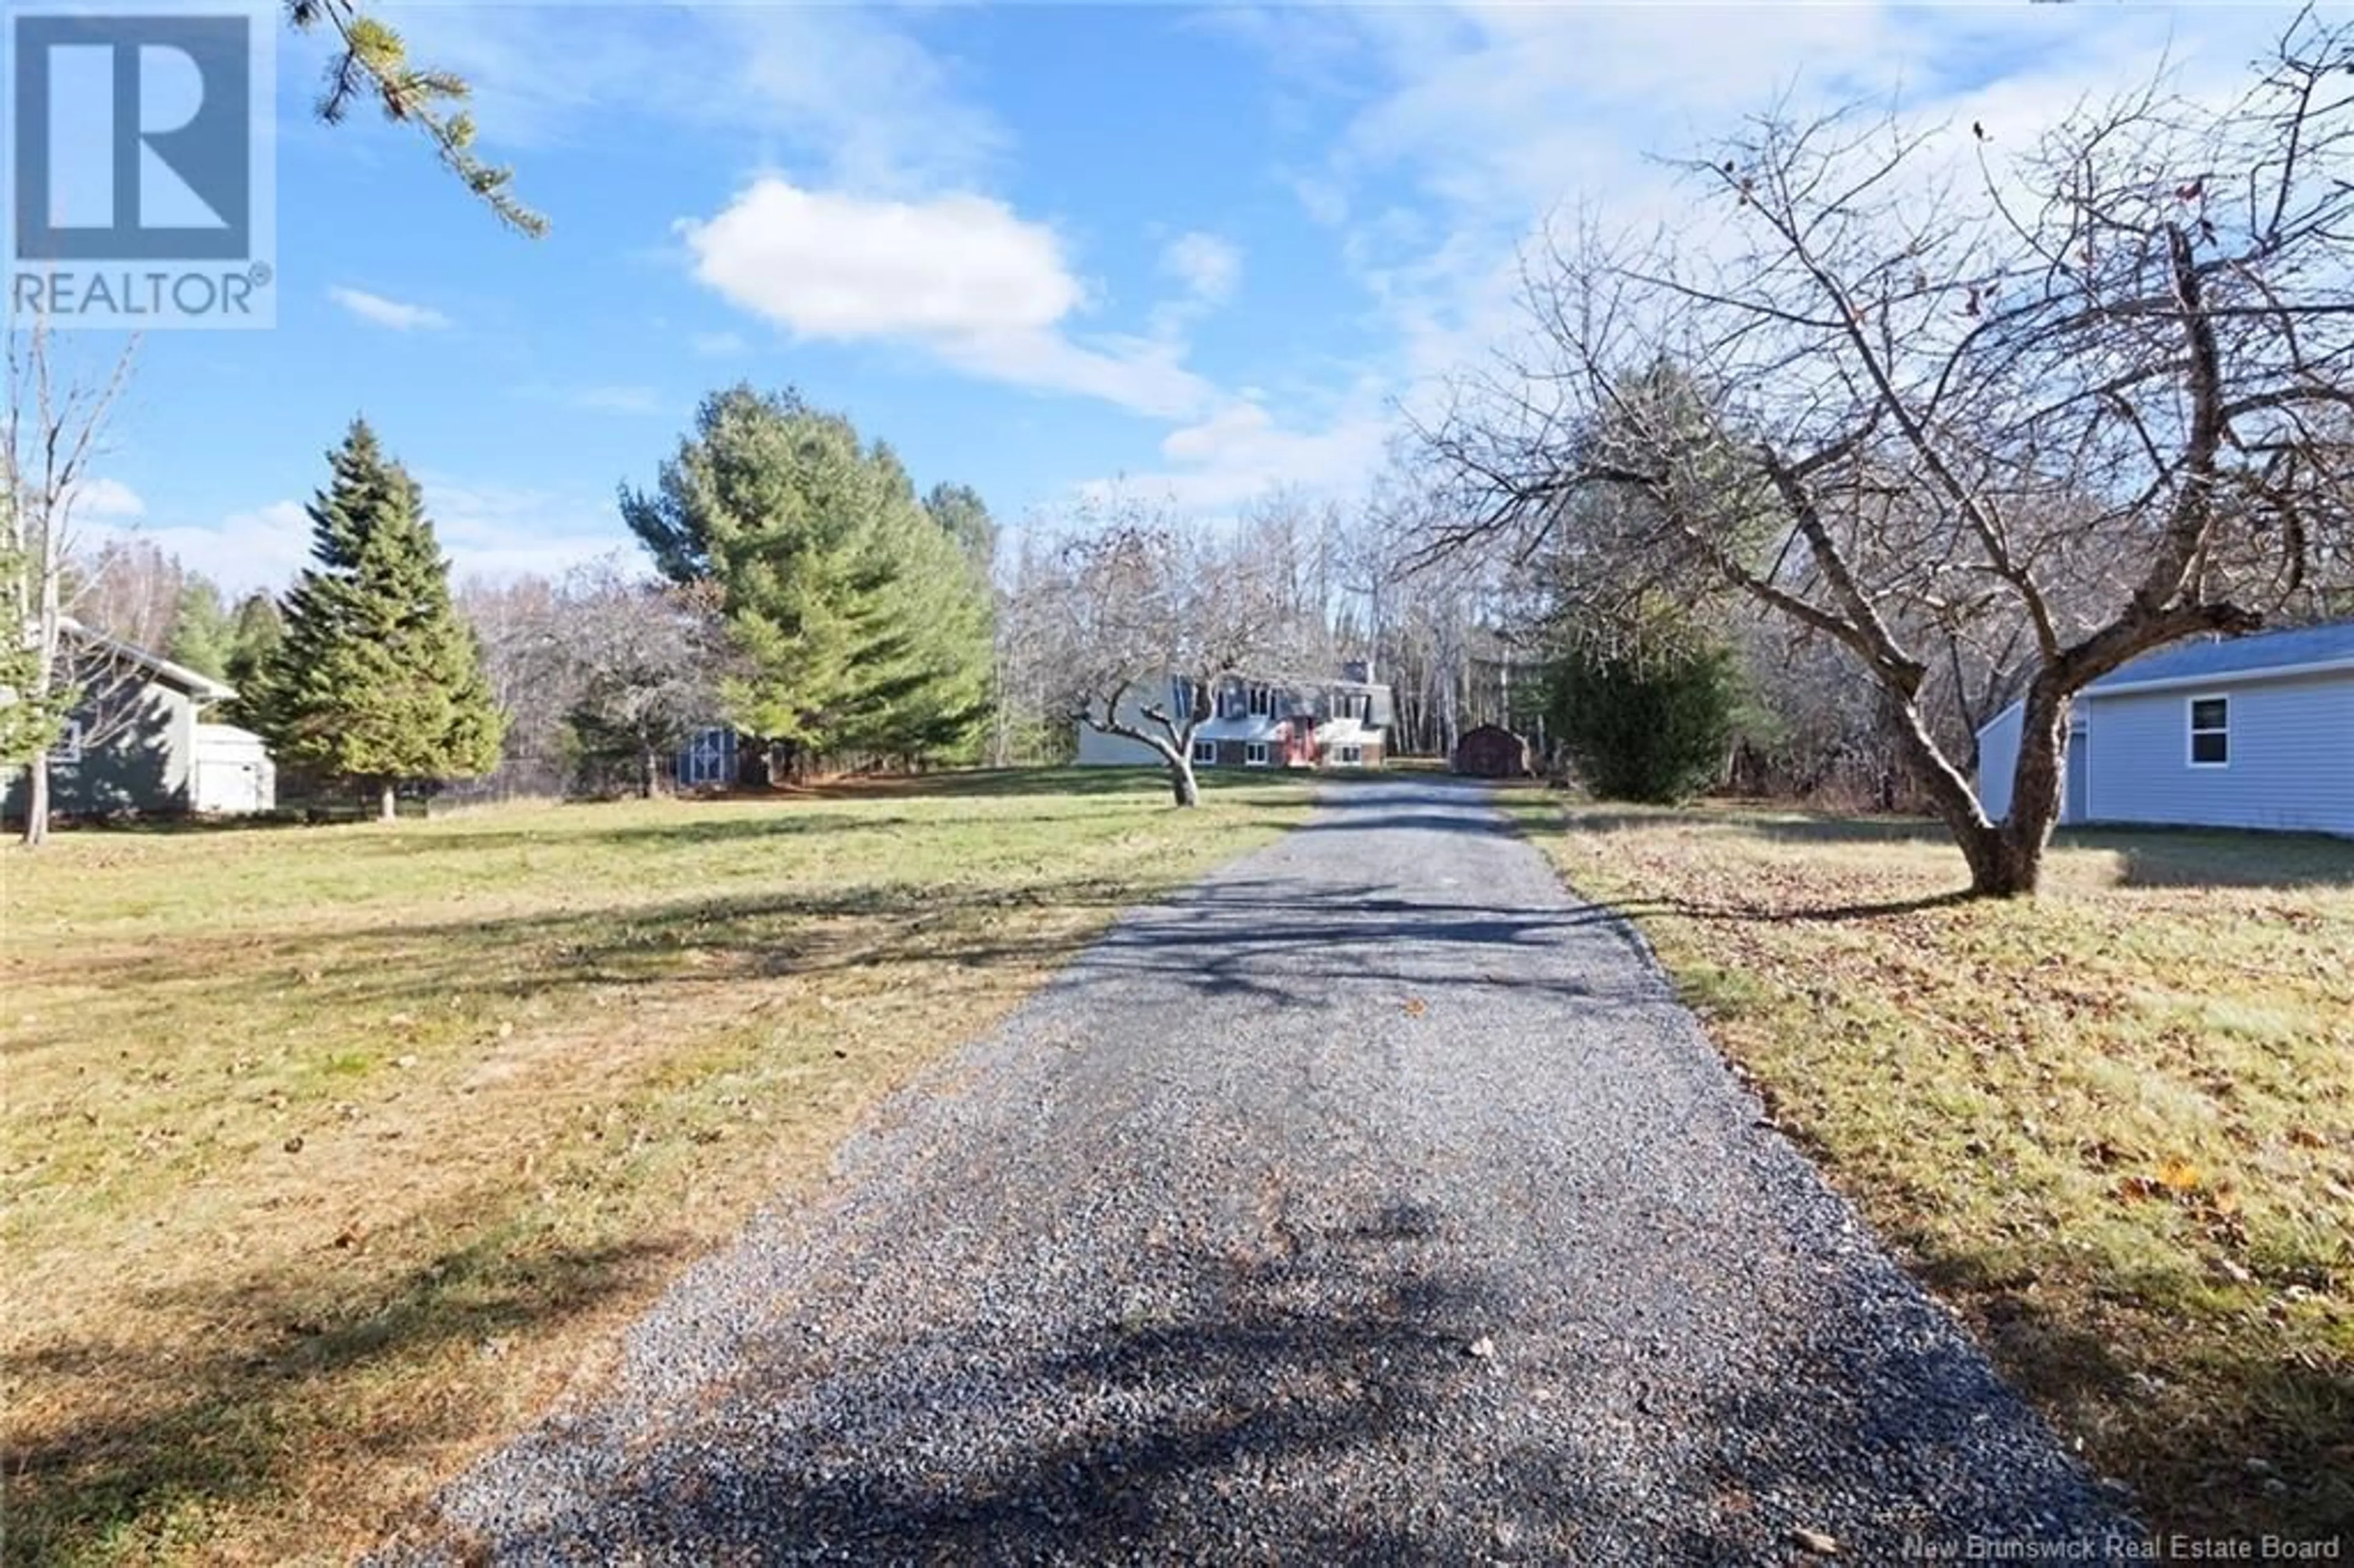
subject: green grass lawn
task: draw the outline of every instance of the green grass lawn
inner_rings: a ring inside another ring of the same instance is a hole
[[[2046,895],[2031,902],[1956,902],[1966,877],[1959,854],[1934,826],[1708,808],[1677,811],[1576,805],[1529,789],[1508,798],[1576,889],[1631,914],[1730,1059],[1926,1282],[1967,1315],[1999,1363],[2101,1470],[2133,1483],[2154,1523],[2199,1533],[2314,1535],[2354,1531],[2354,842],[2312,837],[2157,831],[2066,833],[2052,852]]]
[[[1208,778],[1201,811],[1174,812],[1154,774],[964,774],[754,800],[504,808],[445,820],[334,827],[64,834],[38,854],[0,853],[0,978],[6,1100],[0,1150],[8,1308],[0,1353],[6,1425],[6,1562],[342,1560],[484,1445],[606,1366],[616,1330],[689,1258],[728,1237],[761,1200],[819,1181],[834,1146],[865,1107],[999,1016],[1117,915],[1278,832],[1306,806],[1306,786],[1278,778]]]

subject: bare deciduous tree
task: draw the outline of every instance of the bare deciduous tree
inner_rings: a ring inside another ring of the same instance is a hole
[[[2241,634],[2311,588],[2314,574],[2348,570],[2349,413],[2354,392],[2353,32],[2305,16],[2293,26],[2242,97],[2220,106],[2180,98],[2163,80],[2069,118],[2012,158],[1980,131],[1925,130],[1846,112],[1803,123],[1776,112],[1681,171],[1730,231],[1722,245],[1616,246],[1588,232],[1553,246],[1527,270],[1538,347],[1471,387],[1422,433],[1458,503],[1429,545],[1567,531],[1606,575],[1638,587],[1728,590],[1844,647],[1884,694],[1901,752],[1967,857],[1977,894],[2031,894],[2059,804],[2063,739],[2073,694],[2151,648],[2200,633]],[[1991,821],[1925,706],[1945,634],[2010,619],[2026,626],[2022,731],[2008,816]],[[1580,509],[1581,491],[1617,486],[1643,505]]]
[[[587,758],[608,758],[631,765],[640,796],[651,800],[661,790],[663,760],[720,713],[720,683],[730,661],[720,594],[715,583],[672,585],[638,578],[610,557],[568,573],[557,603],[557,626],[574,694],[566,715],[577,744]]]
[[[734,661],[714,591],[706,585],[671,586],[644,577],[618,554],[580,565],[557,581],[531,576],[509,583],[471,582],[460,592],[459,605],[482,644],[485,673],[509,721],[503,766],[511,789],[543,794],[580,787],[610,767],[625,767],[636,791],[649,799],[661,789],[663,760],[700,726],[721,722],[720,683]]]
[[[148,539],[110,537],[85,558],[70,565],[69,596],[76,619],[107,635],[142,648],[160,651],[168,647],[177,620],[181,598],[190,574],[180,561]]]
[[[1041,609],[1043,648],[1057,710],[1070,722],[1149,747],[1167,770],[1175,804],[1191,808],[1200,801],[1191,751],[1195,732],[1214,715],[1214,695],[1222,682],[1236,675],[1275,681],[1305,673],[1330,674],[1321,607],[1299,603],[1296,566],[1250,525],[1226,540],[1161,511],[1122,497],[1082,513],[1079,528],[1034,587]]]
[[[12,640],[10,678],[5,683],[7,749],[0,765],[23,767],[27,782],[23,842],[30,848],[45,842],[49,825],[51,748],[78,705],[94,715],[108,713],[110,691],[122,682],[127,669],[102,640],[77,638],[71,603],[73,565],[83,554],[80,514],[92,476],[89,471],[112,407],[128,378],[133,351],[128,347],[87,375],[59,369],[53,332],[38,319],[8,334],[5,423],[0,442],[0,563],[5,566],[5,635]],[[81,736],[85,745],[104,740],[95,726]]]

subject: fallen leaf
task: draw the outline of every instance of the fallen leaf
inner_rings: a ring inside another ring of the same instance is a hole
[[[304,1140],[299,1134],[287,1139],[283,1147],[287,1153],[300,1153],[304,1146]]]
[[[1420,1017],[1426,1012],[1426,1003],[1420,998],[1410,997],[1402,1003],[1402,1010],[1408,1017]]]
[[[1482,1335],[1471,1342],[1468,1348],[1468,1353],[1475,1359],[1492,1359],[1495,1353],[1495,1347],[1491,1337]]]
[[[1840,1547],[1836,1538],[1827,1533],[1803,1528],[1796,1528],[1791,1532],[1792,1542],[1805,1552],[1817,1555],[1830,1556],[1839,1554]]]

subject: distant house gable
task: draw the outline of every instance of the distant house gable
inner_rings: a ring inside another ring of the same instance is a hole
[[[145,650],[104,634],[69,616],[58,621],[64,636],[77,645],[74,653],[78,658],[136,671],[143,680],[169,688],[201,705],[228,701],[238,694],[234,687]]]

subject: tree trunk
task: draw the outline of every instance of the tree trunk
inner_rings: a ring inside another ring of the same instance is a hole
[[[1174,805],[1180,808],[1192,808],[1199,805],[1200,798],[1198,784],[1189,753],[1172,757],[1168,765],[1170,773]]]
[[[1890,708],[1896,737],[1933,809],[1946,825],[1970,868],[1972,896],[2006,898],[2033,895],[2038,889],[2043,853],[2059,809],[2058,750],[2065,727],[2069,701],[2048,671],[2031,685],[2026,699],[2010,811],[2001,821],[1988,821],[1972,786],[1940,752],[1915,702],[1897,694]]]
[[[1996,898],[2031,897],[2037,893],[2048,829],[2035,830],[2014,816],[1962,836],[1961,844],[1972,874],[1971,895]]]
[[[642,746],[640,760],[640,786],[642,798],[651,800],[656,797],[659,779],[659,755],[656,748],[651,746]]]
[[[22,842],[27,848],[37,848],[45,843],[48,834],[51,802],[48,751],[45,748],[30,757],[27,765],[27,804]]]
[[[1973,894],[1999,897],[2031,896],[2037,893],[2044,853],[2060,812],[2066,730],[2071,704],[2069,696],[2059,692],[2048,671],[2038,677],[2023,698],[2020,746],[2014,767],[2010,807],[2006,818],[1982,835],[1978,845],[1963,844],[1973,873]]]
[[[379,799],[379,821],[388,822],[397,820],[397,780],[386,779],[381,782]]]

